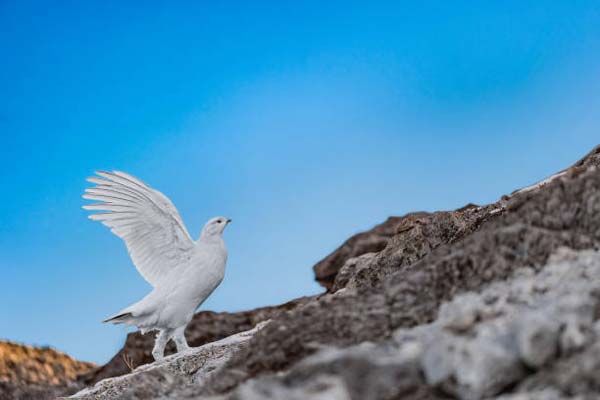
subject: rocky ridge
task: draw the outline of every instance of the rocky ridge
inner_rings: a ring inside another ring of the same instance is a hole
[[[596,148],[574,165],[534,185],[521,189],[487,206],[468,205],[455,211],[429,213],[419,212],[391,218],[369,231],[356,235],[314,267],[316,279],[328,289],[324,295],[298,299],[279,306],[234,313],[199,312],[185,332],[191,345],[201,347],[167,358],[164,362],[150,364],[151,335],[129,334],[124,348],[104,367],[78,370],[59,383],[22,381],[12,376],[0,381],[0,398],[43,399],[71,393],[83,386],[91,386],[76,396],[86,399],[181,399],[256,399],[260,398],[319,399],[465,399],[494,398],[506,400],[586,398],[599,398],[598,362],[600,355],[597,275],[598,255],[594,251],[600,247],[600,146]]]
[[[240,332],[250,330],[258,324],[274,317],[280,313],[293,308],[310,300],[310,297],[304,297],[273,307],[264,307],[252,310],[234,313],[203,311],[197,313],[186,329],[186,338],[191,347],[196,347],[222,339]],[[123,348],[106,364],[78,377],[78,382],[88,386],[107,378],[128,374],[133,368],[154,362],[151,352],[154,341],[154,333],[150,332],[143,335],[137,331],[128,334]],[[169,355],[175,353],[175,345],[170,341],[164,354]]]
[[[576,396],[583,398],[597,398],[600,339],[600,253],[594,250],[578,251],[560,247],[541,271],[526,267],[516,271],[505,281],[496,282],[480,292],[466,292],[443,304],[436,319],[430,323],[410,328],[398,328],[389,339],[376,343],[367,341],[346,348],[326,347],[292,366],[285,374],[249,380],[226,397],[231,400],[238,399],[444,399],[449,398],[472,399],[492,398],[508,387],[513,393],[500,399],[561,398]]]
[[[326,270],[318,279],[326,284],[331,293],[295,303],[276,312],[265,326],[233,350],[219,370],[199,384],[176,385],[169,390],[146,393],[144,398],[189,398],[250,399],[266,398],[339,399],[528,399],[597,398],[600,393],[598,322],[600,311],[598,274],[600,233],[600,148],[595,149],[573,166],[536,185],[515,192],[485,207],[473,206],[450,212],[412,214],[385,222],[369,241],[363,233],[357,240],[347,242],[315,271]],[[149,385],[153,375],[140,366],[136,385]],[[107,389],[95,391],[93,399],[111,398]],[[367,243],[377,243],[375,250]]]
[[[177,398],[183,396],[186,390],[193,392],[219,374],[234,352],[238,350],[248,342],[268,321],[263,321],[249,331],[241,332],[187,351],[168,356],[164,359],[141,367],[128,374],[103,380],[94,386],[81,391],[72,397],[79,399],[115,398],[150,398],[174,396]]]
[[[95,364],[78,361],[73,359],[65,354],[50,348],[38,348],[0,340],[0,399],[38,399],[49,398],[64,393],[74,392],[82,387],[75,382],[78,376],[96,368]]]

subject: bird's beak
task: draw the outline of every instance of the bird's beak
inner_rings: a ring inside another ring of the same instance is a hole
[[[231,223],[232,221],[232,219],[227,219],[227,224]]]

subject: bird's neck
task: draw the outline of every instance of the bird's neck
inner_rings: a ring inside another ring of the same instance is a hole
[[[196,247],[204,251],[209,250],[215,254],[219,254],[223,255],[226,259],[227,255],[227,251],[224,240],[221,235],[202,235],[196,242]]]
[[[197,242],[201,243],[217,245],[222,244],[224,244],[222,237],[222,235],[218,234],[211,234],[203,232]]]

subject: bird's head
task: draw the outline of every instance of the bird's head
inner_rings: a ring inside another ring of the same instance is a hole
[[[224,217],[214,217],[207,222],[204,227],[202,231],[202,236],[207,237],[221,236],[225,228],[231,221],[231,219]]]

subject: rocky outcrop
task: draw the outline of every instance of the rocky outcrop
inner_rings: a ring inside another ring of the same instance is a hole
[[[93,364],[75,360],[65,354],[50,348],[39,348],[0,340],[0,399],[49,399],[58,395],[72,393],[82,387],[74,382],[78,375],[85,373],[97,367]]]
[[[280,313],[294,308],[300,304],[308,302],[311,298],[305,297],[288,302],[278,306],[261,308],[235,313],[203,311],[196,314],[186,329],[186,337],[190,346],[196,347],[219,340],[234,334],[251,329],[261,322],[275,317]],[[127,335],[126,341],[123,347],[107,364],[79,377],[79,382],[86,385],[90,385],[107,378],[128,374],[134,368],[153,362],[151,351],[154,341],[154,333],[143,334],[135,332]],[[175,346],[170,342],[166,349],[165,354],[169,355],[175,353]]]
[[[569,173],[537,190],[519,193],[508,199],[502,215],[482,225],[479,230],[452,244],[441,245],[415,263],[401,264],[402,258],[394,257],[394,240],[378,255],[381,268],[393,271],[384,281],[379,280],[380,272],[376,269],[369,269],[375,278],[366,277],[365,282],[380,281],[376,286],[368,285],[346,290],[338,295],[325,296],[289,312],[274,320],[261,332],[252,339],[253,345],[233,358],[231,366],[239,376],[249,376],[282,370],[302,358],[313,353],[317,345],[350,345],[366,341],[380,341],[389,338],[395,329],[429,323],[436,318],[441,303],[469,290],[478,290],[495,281],[506,279],[514,271],[525,267],[541,269],[551,254],[561,246],[577,249],[594,248],[600,246],[600,175],[597,169],[591,168],[584,172]]]
[[[367,284],[373,285],[385,278],[396,268],[411,264],[423,257],[442,244],[452,244],[474,232],[485,222],[495,218],[504,212],[507,201],[512,197],[530,192],[535,192],[557,179],[569,175],[574,176],[593,166],[600,167],[600,146],[597,146],[588,154],[571,166],[533,185],[518,190],[496,202],[482,207],[470,204],[455,211],[428,213],[423,212],[411,213],[401,217],[392,217],[368,231],[354,235],[333,252],[313,267],[315,279],[329,291],[333,292],[347,286],[354,287]]]
[[[329,347],[320,350],[291,367],[285,374],[249,380],[227,396],[230,400],[279,399],[328,399],[332,400],[371,399],[491,399],[507,388],[513,393],[501,399],[549,399],[578,394],[584,398],[596,398],[599,391],[600,367],[600,253],[596,251],[575,251],[561,247],[540,272],[528,267],[514,271],[506,281],[496,282],[480,292],[467,292],[442,305],[437,318],[431,323],[410,328],[398,328],[389,339],[377,343],[367,342],[345,348]]]
[[[488,206],[468,206],[452,212],[418,213],[390,219],[370,232],[356,236],[314,268],[318,278],[330,292],[257,313],[228,315],[223,333],[247,329],[267,318],[271,321],[240,340],[217,342],[139,369],[128,375],[102,382],[78,396],[99,399],[111,392],[114,398],[128,398],[142,392],[145,398],[178,399],[380,399],[492,399],[515,400],[550,399],[597,399],[600,395],[600,197],[600,146],[579,162],[541,182],[519,190]],[[205,318],[202,330],[211,332],[221,319],[210,313],[196,319]],[[193,337],[196,328],[191,328],[187,336]],[[144,341],[139,348],[151,348]]]
[[[450,244],[455,243],[477,230],[484,223],[501,215],[505,211],[506,198],[495,203],[485,206],[468,205],[455,211],[411,214],[397,219],[396,232],[388,241],[386,245],[380,252],[363,254],[358,257],[347,259],[336,275],[330,290],[334,292],[343,288],[376,287],[395,271],[418,261],[443,244]]]
[[[454,211],[445,211],[432,213],[422,212],[410,213],[401,217],[392,217],[369,231],[360,233],[347,240],[343,245],[313,267],[316,279],[331,293],[345,287],[374,286],[393,272],[388,266],[398,267],[411,264],[422,258],[440,245],[454,243],[476,230],[486,221],[498,216],[504,211],[504,199],[483,207],[471,204]],[[385,258],[394,257],[397,262],[391,262]]]
[[[337,274],[347,260],[369,253],[375,253],[384,249],[390,238],[394,236],[397,232],[397,228],[402,219],[401,217],[390,217],[384,222],[365,232],[358,233],[347,240],[337,249],[325,258],[316,264],[313,268],[316,280],[328,290],[332,290]],[[408,214],[408,218],[412,217],[416,218],[427,215],[427,213],[420,212]]]
[[[263,321],[251,330],[235,334],[223,339],[167,357],[164,359],[136,369],[131,373],[120,377],[105,379],[91,388],[82,391],[71,397],[86,400],[108,400],[118,398],[124,398],[132,400],[141,400],[160,397],[169,398],[183,398],[188,393],[200,390],[209,381],[220,374],[227,361],[231,358],[232,354],[247,345],[250,338],[264,326],[269,321]]]

